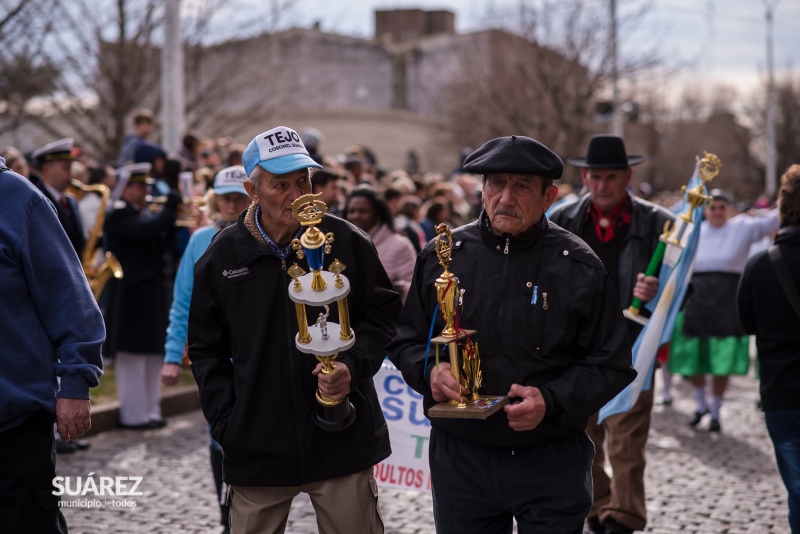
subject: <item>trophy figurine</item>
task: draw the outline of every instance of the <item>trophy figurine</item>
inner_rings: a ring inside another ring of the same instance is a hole
[[[431,339],[431,343],[436,344],[437,366],[438,372],[438,345],[446,345],[448,349],[451,373],[461,386],[461,401],[452,400],[438,404],[428,410],[428,417],[486,419],[510,401],[506,396],[481,396],[479,392],[482,381],[478,344],[473,340],[476,330],[461,329],[456,320],[458,309],[463,300],[463,291],[459,291],[458,278],[449,269],[453,244],[451,230],[444,224],[439,224],[436,228],[437,235],[435,243],[435,248],[440,264],[444,269],[443,274],[434,283],[439,306],[445,321],[445,326],[440,335]],[[461,356],[462,364],[459,364],[459,345],[462,345]]]
[[[339,352],[351,348],[356,340],[350,325],[347,299],[350,289],[349,280],[341,274],[347,267],[336,258],[330,265],[327,271],[323,270],[324,254],[330,254],[334,236],[331,232],[324,234],[317,228],[327,210],[326,206],[320,199],[321,194],[300,196],[292,205],[293,215],[306,229],[299,239],[292,240],[292,247],[297,253],[297,259],[306,259],[311,272],[307,272],[295,262],[287,271],[292,279],[288,288],[289,297],[295,304],[299,330],[295,340],[296,346],[301,352],[314,355],[322,365],[321,373],[330,375],[335,369],[335,360]],[[347,397],[338,401],[328,398],[317,389],[316,398],[318,405],[313,415],[314,423],[326,431],[339,431],[348,427],[354,422],[356,415],[355,409]],[[308,325],[306,306],[324,308],[313,325]],[[328,321],[330,310],[329,305],[337,302],[340,324]]]

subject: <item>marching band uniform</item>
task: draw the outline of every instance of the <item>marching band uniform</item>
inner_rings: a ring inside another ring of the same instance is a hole
[[[122,267],[125,276],[120,280],[112,280],[109,285],[111,303],[108,315],[110,346],[109,354],[115,354],[115,367],[120,409],[120,426],[132,428],[157,428],[164,425],[161,415],[160,404],[161,391],[160,377],[167,320],[167,307],[164,279],[163,255],[165,248],[162,235],[174,227],[176,209],[181,197],[171,192],[160,214],[152,216],[141,206],[125,200],[116,201],[105,222],[108,250],[116,256]],[[149,177],[150,164],[140,163],[121,168],[120,173],[129,174],[126,189],[139,181],[151,186],[154,180]]]
[[[69,183],[70,179],[61,180],[63,188],[60,184],[55,188],[46,177],[41,175],[46,173],[42,170],[40,175],[32,174],[32,181],[40,190],[54,205],[60,222],[79,257],[81,256],[85,243],[84,230],[77,202],[70,196],[65,193],[66,187]],[[72,161],[73,138],[66,138],[48,144],[33,152],[31,156],[37,163],[41,171],[43,164],[61,161]]]

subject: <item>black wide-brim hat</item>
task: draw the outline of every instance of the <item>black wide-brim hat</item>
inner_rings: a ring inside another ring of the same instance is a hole
[[[592,137],[589,143],[586,158],[568,158],[568,163],[577,167],[590,168],[599,168],[622,169],[637,165],[642,163],[647,159],[643,156],[635,155],[628,156],[625,147],[623,139],[617,135],[600,134]]]

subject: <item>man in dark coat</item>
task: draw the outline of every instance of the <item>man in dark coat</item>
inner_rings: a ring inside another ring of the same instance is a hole
[[[635,197],[627,192],[632,174],[631,167],[645,161],[643,156],[628,156],[622,138],[611,135],[597,135],[591,139],[586,158],[574,158],[567,160],[580,168],[583,181],[589,192],[581,197],[560,205],[551,213],[550,220],[581,237],[598,256],[607,270],[622,309],[629,307],[634,296],[646,303],[654,298],[658,289],[658,278],[643,275],[654,252],[666,221],[672,220],[671,214],[665,209]],[[630,411],[609,417],[598,425],[596,413],[590,420],[586,431],[595,443],[596,451],[592,469],[594,490],[594,500],[589,519],[590,529],[596,533],[631,533],[635,530],[644,530],[646,523],[644,483],[645,451],[653,402],[653,388],[642,392]],[[629,340],[632,346],[642,328],[637,322],[627,321]],[[614,478],[609,478],[604,469],[606,454],[603,450],[604,441]]]
[[[169,194],[161,212],[153,217],[145,208],[146,198],[154,181],[149,174],[151,165],[139,162],[119,169],[121,180],[127,178],[120,200],[115,203],[105,222],[108,250],[116,256],[122,266],[124,278],[110,281],[111,301],[108,320],[111,351],[114,355],[118,397],[120,402],[120,426],[127,428],[159,428],[167,423],[161,418],[160,401],[160,376],[167,323],[168,306],[164,284],[165,234],[174,227],[176,209],[181,200],[177,191]]]
[[[788,492],[789,522],[792,533],[800,532],[800,420],[800,296],[800,219],[800,165],[793,164],[783,176],[778,196],[781,224],[773,248],[778,250],[788,281],[780,283],[772,249],[755,254],[748,262],[742,275],[737,294],[738,317],[746,333],[755,335],[759,361],[761,405],[764,412],[767,429],[773,443],[779,471]],[[789,295],[793,284],[796,303],[792,304]]]
[[[248,178],[243,184],[253,202],[236,223],[221,231],[196,263],[189,316],[189,356],[199,388],[202,408],[214,439],[222,446],[224,480],[229,486],[231,532],[235,534],[284,531],[293,498],[301,492],[308,493],[316,511],[319,533],[383,533],[373,468],[390,454],[388,431],[372,380],[384,358],[383,348],[392,336],[401,304],[367,234],[341,218],[325,215],[318,225],[322,234],[333,233],[330,253],[317,259],[324,265],[336,259],[347,267],[341,278],[347,278],[351,288],[346,298],[354,339],[352,347],[339,351],[333,372],[326,374],[313,356],[299,351],[294,340],[300,329],[295,304],[290,300],[292,264],[302,262],[291,245],[304,229],[292,214],[292,203],[311,192],[310,168],[317,168],[294,130],[280,126],[257,136],[242,154]],[[355,420],[334,432],[314,424],[321,394],[335,404],[347,397],[355,410]],[[331,320],[341,323],[336,306],[330,305]]]
[[[544,145],[526,136],[511,136],[491,140],[465,159],[464,170],[482,176],[484,209],[479,220],[454,230],[450,271],[458,278],[463,297],[458,316],[460,327],[477,329],[475,340],[479,346],[483,384],[480,390],[484,395],[508,395],[514,402],[484,420],[433,418],[429,452],[436,528],[439,533],[510,533],[514,517],[521,532],[580,532],[591,505],[591,461],[595,450],[585,432],[586,420],[634,379],[626,328],[611,282],[599,259],[581,240],[543,217],[557,194],[552,181],[561,177],[564,163]],[[461,384],[451,375],[450,365],[425,358],[432,320],[434,333],[441,332],[445,322],[437,312],[435,281],[443,272],[432,243],[428,243],[417,259],[413,280],[398,325],[398,334],[386,350],[410,387],[423,395],[426,416],[434,403],[460,399]]]

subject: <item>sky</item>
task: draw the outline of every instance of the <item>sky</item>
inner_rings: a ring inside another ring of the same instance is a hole
[[[671,67],[680,67],[677,75],[671,74],[666,82],[677,86],[725,83],[744,93],[757,86],[766,78],[766,35],[765,4],[772,5],[774,12],[774,61],[776,69],[800,68],[800,0],[617,0],[618,11],[621,15],[649,1],[651,5],[647,15],[636,28],[626,28],[621,37],[621,53],[632,53],[644,46],[656,46]],[[278,24],[282,27],[293,26],[308,27],[318,20],[323,31],[369,38],[374,34],[374,10],[403,8],[448,9],[455,12],[456,30],[462,32],[480,29],[495,21],[513,25],[520,1],[539,6],[546,0],[295,0],[289,10],[282,11]],[[264,11],[266,5],[279,5],[287,0],[237,0],[228,3],[231,11],[223,14],[228,28],[237,26],[247,20],[252,24],[252,11],[247,15],[249,9]],[[585,0],[587,4],[604,5],[608,0]]]

